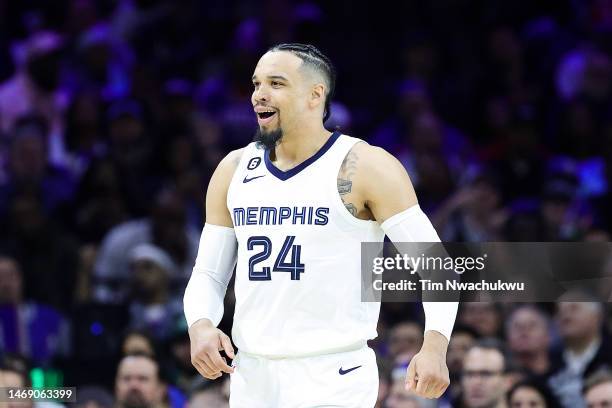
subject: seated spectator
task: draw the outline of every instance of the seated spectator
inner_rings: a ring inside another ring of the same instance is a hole
[[[0,235],[0,247],[13,255],[20,262],[20,268],[23,272],[24,292],[26,298],[47,304],[65,313],[72,307],[75,293],[75,278],[79,261],[78,246],[74,239],[50,217],[44,212],[41,195],[35,192],[21,191],[11,198],[5,233]]]
[[[184,288],[192,270],[199,243],[199,232],[188,226],[185,222],[185,212],[182,199],[175,191],[162,191],[157,197],[150,217],[123,223],[113,228],[105,237],[100,247],[94,268],[94,278],[96,282],[94,292],[94,298],[104,303],[119,303],[126,300],[130,270],[130,257],[133,249],[141,244],[148,243],[156,245],[168,253],[171,259],[177,266],[177,273],[172,278],[175,294],[182,295]]]
[[[163,404],[167,391],[165,386],[160,377],[159,365],[153,357],[141,354],[134,354],[123,357],[119,364],[115,380],[115,396],[117,408],[145,407],[152,408],[159,408],[164,406]]]
[[[461,381],[461,395],[453,406],[457,408],[507,408],[505,396],[508,389],[508,384],[505,375],[508,363],[505,351],[502,344],[496,339],[482,339],[474,345],[467,353],[463,362],[463,369]]]
[[[458,323],[470,327],[475,330],[480,337],[495,337],[499,335],[501,330],[503,319],[500,305],[492,302],[467,302],[460,305],[460,311],[458,314]]]
[[[412,321],[406,321],[398,324],[391,329],[389,341],[389,348],[390,358],[397,364],[405,363],[410,361],[414,355],[418,353],[423,343],[423,329],[421,325]]]
[[[15,74],[5,82],[0,85],[0,132],[7,133],[12,129],[20,117],[34,112],[43,115],[50,128],[50,157],[52,162],[61,162],[63,154],[63,113],[67,104],[67,94],[61,89],[60,82],[61,52],[64,45],[64,40],[61,35],[55,32],[37,30],[17,47],[20,52],[14,52],[16,70]]]
[[[545,313],[536,307],[531,305],[524,305],[517,308],[512,312],[508,318],[506,326],[506,340],[510,351],[518,364],[532,373],[540,375],[547,373],[550,369],[551,361],[550,363],[549,349],[551,344],[550,331],[551,321]]]
[[[49,162],[47,152],[49,148],[48,136],[49,132],[47,123],[43,117],[35,115],[19,117],[10,133],[8,158],[5,170],[7,174],[5,180],[0,180],[0,211],[6,211],[8,205],[7,198],[19,191],[30,191],[39,193],[46,213],[50,214],[60,206],[73,199],[76,188],[75,180],[65,168]]]
[[[22,359],[18,357],[8,357],[6,356],[0,360],[0,388],[10,387],[11,388],[19,388],[30,387],[32,386],[28,374],[27,367]],[[9,402],[3,403],[2,407],[11,408],[57,408],[64,407],[64,405],[58,403],[47,401],[39,401],[25,400],[27,401],[13,402]]]
[[[499,183],[490,173],[480,172],[443,203],[432,216],[432,221],[436,229],[440,232],[440,236],[443,241],[456,241],[477,242],[502,240],[502,231],[508,215],[506,210],[502,206],[502,198]]]
[[[131,278],[130,311],[130,327],[134,329],[145,330],[158,340],[165,340],[173,331],[179,321],[183,319],[182,302],[180,298],[171,297],[169,289],[169,280],[174,275],[175,265],[165,251],[155,245],[147,244],[141,244],[133,249],[130,255]]]
[[[114,408],[114,403],[112,395],[105,389],[99,386],[83,386],[78,388],[77,397],[75,408]]]
[[[559,408],[560,406],[546,385],[534,380],[526,380],[516,383],[507,393],[508,408]]]
[[[585,407],[581,392],[585,378],[600,368],[609,368],[612,364],[612,349],[607,338],[602,336],[603,320],[603,305],[598,302],[574,302],[564,300],[572,295],[570,293],[561,298],[557,305],[557,322],[564,347],[560,355],[556,356],[552,373],[548,379],[548,384],[564,408],[576,408]]]
[[[138,330],[130,330],[125,336],[122,342],[121,351],[123,355],[138,354],[142,354],[147,355],[153,357],[156,355],[155,351],[154,342],[152,338],[146,332]]]
[[[14,258],[0,255],[0,350],[7,352],[16,353],[28,356],[34,365],[49,365],[56,357],[64,357],[70,352],[70,342],[69,321],[61,314],[51,307],[31,301],[23,300],[23,277],[19,263]]]
[[[612,407],[612,373],[608,370],[601,370],[586,379],[583,394],[588,408],[603,408]]]
[[[446,394],[449,395],[450,399],[455,399],[460,394],[461,386],[460,380],[463,369],[463,362],[466,354],[470,348],[474,345],[478,338],[476,331],[467,326],[456,325],[450,339],[447,352],[447,365],[449,370],[450,384]]]
[[[219,381],[213,381],[208,383],[192,392],[187,403],[187,408],[198,408],[202,407],[213,408],[229,408],[229,404],[228,400],[224,395],[222,391],[222,387]]]

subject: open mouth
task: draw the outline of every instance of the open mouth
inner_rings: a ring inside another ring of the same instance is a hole
[[[267,111],[263,111],[257,112],[258,121],[260,125],[264,125],[270,122],[277,112],[273,110],[265,110]]]
[[[265,112],[258,112],[258,114],[257,114],[260,119],[266,119],[271,117],[276,113],[273,111],[267,111]]]

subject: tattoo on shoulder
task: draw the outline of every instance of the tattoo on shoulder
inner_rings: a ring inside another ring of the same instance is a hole
[[[357,216],[357,208],[351,203],[345,203],[345,207],[353,216]]]
[[[337,178],[337,189],[342,201],[349,212],[354,216],[356,216],[358,211],[357,207],[345,196],[352,192],[352,178],[356,172],[357,166],[358,155],[352,151],[349,152],[343,161]]]
[[[353,175],[354,175],[357,168],[358,155],[351,150],[346,156],[342,162],[339,175],[343,178],[350,180]]]

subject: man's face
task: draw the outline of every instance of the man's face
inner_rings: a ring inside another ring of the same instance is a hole
[[[390,408],[418,408],[421,406],[418,400],[413,392],[406,390],[404,381],[403,379],[394,381],[388,396],[385,402],[385,407]]]
[[[25,386],[24,378],[16,372],[7,370],[0,370],[0,387],[21,388]],[[21,402],[9,402],[0,405],[0,407],[7,408],[32,408],[33,405],[31,401],[25,401]]]
[[[581,338],[587,336],[591,336],[598,331],[600,323],[599,314],[595,305],[591,303],[583,302],[559,302],[557,315],[561,336],[565,339],[572,339]]]
[[[22,283],[21,275],[15,262],[8,258],[0,258],[0,304],[15,304],[21,301]]]
[[[403,353],[409,353],[416,354],[420,350],[423,340],[422,329],[417,324],[409,323],[403,323],[393,329],[390,336],[390,353],[395,357]]]
[[[542,396],[538,392],[532,388],[526,387],[522,387],[514,392],[510,400],[509,408],[547,408],[546,402]]]
[[[479,408],[492,407],[502,400],[506,391],[506,383],[503,372],[504,358],[497,350],[477,348],[472,348],[466,355],[463,366],[463,371],[461,384],[466,407],[471,408]]]
[[[146,357],[140,356],[128,356],[121,361],[117,375],[115,388],[116,398],[120,407],[127,408],[147,408],[156,406],[161,403],[163,396],[164,388],[158,378],[158,369],[156,363]]]
[[[460,314],[460,318],[462,323],[473,328],[482,336],[495,336],[499,328],[500,318],[493,304],[488,302],[469,302],[464,304]]]
[[[474,337],[469,334],[460,332],[456,334],[453,334],[449,342],[447,354],[447,363],[450,373],[459,373],[462,369],[463,361],[466,353],[471,348],[475,341]]]
[[[585,395],[585,399],[587,404],[587,408],[608,408],[612,407],[612,381],[608,381],[595,386],[590,389]]]
[[[511,351],[519,353],[543,351],[547,350],[550,341],[548,332],[547,323],[542,316],[533,310],[527,309],[520,309],[514,313],[510,321],[508,331],[508,340]]]
[[[257,116],[259,131],[263,134],[294,129],[299,126],[305,115],[312,107],[309,103],[312,83],[305,72],[301,67],[303,62],[300,58],[289,52],[280,51],[278,52],[269,52],[263,55],[256,67],[252,79],[254,88],[251,100]]]

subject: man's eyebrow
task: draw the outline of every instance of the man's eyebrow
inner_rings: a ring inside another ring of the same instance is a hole
[[[281,75],[270,75],[265,78],[269,79],[278,80],[288,81],[289,80],[285,77]],[[255,81],[257,78],[256,74],[252,76],[252,81]]]

